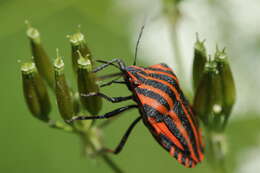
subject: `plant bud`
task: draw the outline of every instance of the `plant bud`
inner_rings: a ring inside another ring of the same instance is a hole
[[[234,79],[232,73],[230,66],[228,62],[228,58],[226,53],[224,49],[221,51],[219,51],[218,48],[215,54],[215,61],[217,62],[217,66],[221,80],[221,84],[223,97],[223,113],[225,116],[225,124],[231,112],[236,99],[236,92]]]
[[[96,115],[101,109],[102,105],[102,102],[101,97],[96,96],[92,96],[88,97],[86,96],[90,93],[95,93],[99,92],[99,87],[97,83],[95,82],[97,81],[95,73],[92,72],[92,64],[88,56],[84,57],[78,52],[80,57],[78,60],[78,71],[77,75],[78,83],[78,88],[80,99],[82,104],[92,115]]]
[[[204,71],[201,79],[196,92],[195,94],[194,103],[194,108],[195,112],[200,118],[204,123],[207,127],[212,127],[216,125],[216,117],[220,117],[222,110],[222,96],[221,83],[219,74],[217,70],[217,65],[215,61],[208,61],[205,66],[205,71]]]
[[[38,73],[34,63],[30,62],[31,63],[26,63],[22,64],[21,69],[23,85],[23,90],[25,99],[28,107],[33,116],[43,121],[47,122],[49,121],[49,117],[48,117],[51,108],[49,98],[46,87],[43,81],[40,77]]]
[[[61,56],[58,55],[58,51],[57,53],[57,57],[54,62],[55,81],[55,88],[56,98],[60,114],[64,120],[68,120],[72,118],[74,115],[74,106],[73,102],[72,93],[69,88],[65,78],[64,71],[64,63]]]
[[[30,41],[33,60],[35,63],[37,68],[40,75],[48,84],[52,89],[54,86],[54,77],[52,65],[50,60],[41,43],[40,34],[38,30],[30,26],[28,22],[27,21],[28,26],[27,33],[27,35]]]
[[[193,86],[194,92],[195,92],[197,88],[200,81],[201,77],[203,74],[205,64],[207,60],[207,56],[206,49],[204,45],[204,42],[206,41],[200,41],[197,33],[197,41],[195,42],[194,51],[193,69]]]
[[[78,62],[79,56],[78,52],[79,50],[81,54],[84,58],[85,57],[88,55],[88,57],[92,63],[91,54],[91,53],[88,47],[87,46],[84,36],[81,32],[78,32],[70,36],[69,37],[71,45],[72,55],[72,63],[74,71],[77,72]]]

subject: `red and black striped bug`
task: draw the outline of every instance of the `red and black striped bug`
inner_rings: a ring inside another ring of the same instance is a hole
[[[97,72],[111,65],[120,69],[124,80],[122,81],[113,80],[102,86],[110,85],[114,83],[121,83],[126,85],[133,95],[125,97],[110,97],[102,93],[91,93],[87,96],[99,96],[104,98],[113,103],[124,101],[132,99],[136,104],[125,106],[99,116],[77,116],[72,118],[69,122],[76,120],[99,119],[106,119],[118,115],[123,112],[130,109],[137,108],[139,111],[141,116],[134,120],[122,138],[118,146],[113,150],[106,149],[106,151],[117,154],[121,151],[127,140],[127,139],[135,125],[142,119],[143,123],[147,126],[153,136],[160,145],[170,153],[170,155],[177,159],[177,161],[186,167],[195,167],[195,165],[203,160],[203,147],[201,133],[198,126],[197,117],[193,114],[192,109],[179,86],[178,80],[172,69],[165,64],[158,64],[147,67],[141,67],[134,65],[130,66],[126,66],[122,60],[118,59],[114,59],[110,61],[97,61],[103,63],[92,72]],[[137,41],[139,42],[142,30]]]

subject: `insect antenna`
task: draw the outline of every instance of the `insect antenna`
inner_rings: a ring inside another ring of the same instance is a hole
[[[136,45],[135,49],[135,53],[133,65],[136,65],[137,57],[138,49],[139,45],[143,32],[145,25],[145,24],[144,22],[140,30],[140,31]]]

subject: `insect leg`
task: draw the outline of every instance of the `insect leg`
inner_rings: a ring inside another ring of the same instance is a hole
[[[122,72],[118,72],[116,73],[108,74],[101,76],[99,76],[97,77],[99,81],[101,80],[110,79],[114,77],[119,77],[115,79],[120,79],[118,78],[122,77]]]
[[[76,120],[83,120],[98,119],[105,119],[118,115],[123,112],[130,109],[134,108],[138,108],[138,106],[136,105],[130,105],[122,107],[121,107],[110,112],[103,114],[105,115],[95,116],[76,116],[72,117],[72,119],[71,120],[67,120],[68,123],[70,123]]]
[[[110,102],[115,103],[124,101],[128,100],[133,99],[133,98],[132,94],[131,96],[119,97],[110,97],[102,93],[97,92],[99,93],[97,93],[93,92],[86,95],[84,94],[80,94],[81,96],[86,97],[95,96],[99,96],[109,101]]]
[[[103,63],[105,64],[101,65],[93,70],[93,72],[97,72],[111,65],[116,67],[120,69],[120,70],[125,69],[125,65],[124,64],[120,59],[113,59],[110,61],[97,60],[95,61]],[[117,63],[118,65],[118,66],[114,64],[112,63]]]
[[[113,63],[115,62],[111,62],[115,59],[110,60],[112,61],[98,60],[94,60],[99,63],[111,65],[117,68],[120,68],[118,66]]]
[[[120,142],[114,150],[109,149],[105,148],[104,150],[107,152],[111,152],[112,153],[117,154],[121,152],[124,146],[125,145],[128,138],[130,134],[135,126],[142,118],[141,116],[139,117],[138,118],[134,120],[125,133],[121,139]]]
[[[101,84],[100,87],[110,86],[110,85],[115,83],[118,84],[126,84],[126,82],[124,81],[123,81],[114,80],[110,81],[106,83]]]

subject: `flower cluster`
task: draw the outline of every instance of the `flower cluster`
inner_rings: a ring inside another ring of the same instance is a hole
[[[84,146],[84,151],[87,156],[99,156],[103,158],[115,172],[120,172],[120,170],[109,158],[106,153],[102,152],[104,147],[101,138],[101,131],[99,126],[93,123],[93,120],[77,121],[70,123],[65,123],[73,117],[89,112],[90,115],[96,115],[100,112],[102,105],[101,97],[95,96],[89,96],[90,93],[96,93],[100,90],[99,85],[100,82],[96,75],[92,71],[95,66],[93,58],[85,40],[84,35],[80,32],[68,36],[71,46],[71,55],[72,65],[77,81],[77,88],[73,89],[68,83],[64,72],[65,64],[57,48],[57,56],[53,62],[49,58],[42,44],[39,31],[31,26],[27,21],[28,26],[27,35],[30,41],[32,54],[33,58],[31,62],[26,62],[21,65],[21,70],[23,86],[23,92],[28,108],[33,116],[45,123],[50,127],[79,135],[83,142]],[[51,90],[56,97],[56,101],[60,115],[64,122],[54,120],[50,117],[51,109],[51,103],[48,91]]]
[[[236,99],[236,95],[235,84],[231,69],[228,60],[228,56],[225,49],[221,50],[216,46],[216,51],[213,57],[207,55],[205,45],[205,41],[200,41],[197,35],[197,40],[195,44],[194,52],[193,73],[193,88],[195,94],[193,104],[193,108],[196,116],[198,116],[203,123],[205,128],[206,138],[206,152],[208,160],[216,170],[225,171],[224,161],[227,148],[224,131],[225,129],[234,104]]]
[[[212,129],[216,131],[223,131],[225,128],[233,106],[236,98],[235,85],[232,73],[228,61],[228,57],[225,49],[221,50],[217,47],[214,57],[207,56],[206,49],[204,45],[204,41],[201,41],[197,38],[195,45],[194,55],[193,72],[193,86],[195,94],[194,101],[194,109],[196,114],[202,121],[206,127]]]

